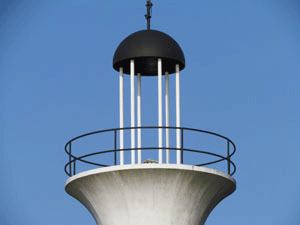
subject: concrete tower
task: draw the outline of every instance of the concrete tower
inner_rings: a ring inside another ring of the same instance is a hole
[[[168,35],[162,32],[150,29],[151,9],[152,3],[147,0],[147,29],[139,31],[130,35],[122,41],[115,52],[113,60],[113,67],[119,74],[119,90],[120,128],[104,130],[82,135],[72,139],[66,144],[65,149],[70,158],[65,167],[65,171],[70,177],[66,182],[65,188],[66,192],[81,202],[90,211],[98,225],[200,225],[204,224],[210,212],[220,201],[235,191],[236,183],[232,177],[236,168],[231,158],[236,149],[234,143],[229,139],[221,135],[207,131],[182,127],[180,121],[180,73],[185,67],[185,58],[182,50],[176,41]],[[158,87],[158,116],[158,126],[142,126],[142,114],[141,81],[142,77],[148,79],[157,79]],[[124,87],[123,82],[125,74],[129,74],[130,84],[130,127],[124,127]],[[176,126],[170,126],[169,76],[175,79],[175,84]],[[221,172],[219,165],[225,164],[225,172]],[[83,147],[82,142],[89,143],[87,147]],[[144,157],[149,155],[157,161]],[[135,93],[135,81],[137,85],[137,93]],[[165,109],[163,110],[163,91]],[[205,136],[210,140],[207,145]],[[148,143],[142,143],[142,137]],[[165,115],[163,125],[163,111]]]

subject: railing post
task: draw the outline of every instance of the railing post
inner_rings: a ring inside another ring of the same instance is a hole
[[[74,158],[73,165],[73,175],[77,174],[76,173],[76,158]]]
[[[71,153],[71,141],[69,144],[69,175],[72,176],[72,170],[71,159],[72,161],[71,155],[72,151]]]
[[[227,163],[228,171],[228,175],[230,175],[230,144],[228,140],[227,141]]]
[[[183,164],[183,128],[181,128],[181,164]]]
[[[117,165],[117,153],[116,148],[117,150],[117,130],[114,130],[114,165]]]

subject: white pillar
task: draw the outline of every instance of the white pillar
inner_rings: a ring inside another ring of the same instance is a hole
[[[135,127],[135,91],[134,74],[134,60],[131,60],[130,63],[130,73],[131,73],[130,77],[131,95],[131,127]],[[134,151],[135,145],[135,129],[131,129],[131,149],[132,147],[131,154],[131,164],[135,164],[135,149]]]
[[[169,125],[169,75],[167,71],[165,74],[165,103],[166,121],[166,127],[170,126]],[[169,130],[170,129],[166,128],[166,148],[170,147],[170,137]],[[166,149],[166,163],[169,164],[170,162],[170,158],[169,149]]]
[[[137,94],[137,126],[140,127],[141,127],[141,75],[139,72],[137,75],[137,83],[138,87]],[[137,130],[138,134],[137,139],[138,137],[137,146],[139,148],[143,147],[142,146],[141,133],[141,129],[139,129]],[[138,164],[141,164],[142,153],[141,150],[138,150]]]
[[[162,61],[159,57],[158,62],[158,126],[161,127],[162,127]],[[158,145],[159,149],[158,154],[159,164],[162,164],[162,146],[163,148],[162,139],[162,128],[158,128]]]
[[[123,69],[124,68],[120,67],[119,73],[119,102],[120,124],[120,128],[123,128],[124,126],[124,100],[123,95],[124,97],[123,82]],[[124,149],[124,130],[120,130],[120,149]],[[124,163],[124,151],[120,151],[120,165],[123,165]]]
[[[180,127],[180,81],[179,68],[179,64],[176,64],[176,127]],[[181,148],[181,140],[180,133],[181,135],[180,129],[177,129],[176,132],[176,146],[178,149]],[[177,164],[181,164],[181,154],[180,150],[177,150],[176,158]]]

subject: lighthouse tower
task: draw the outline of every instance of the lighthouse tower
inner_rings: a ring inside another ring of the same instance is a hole
[[[74,138],[68,142],[65,147],[69,160],[65,167],[65,172],[70,176],[66,182],[65,187],[66,192],[82,203],[89,210],[98,225],[200,225],[204,224],[210,212],[223,199],[235,191],[236,183],[232,176],[237,169],[231,159],[236,149],[234,143],[225,136],[212,132],[181,126],[180,109],[180,74],[185,67],[185,56],[179,44],[171,37],[163,32],[151,29],[150,24],[152,2],[147,0],[147,29],[136,32],[124,39],[116,49],[113,59],[113,67],[119,77],[119,119],[120,127],[88,133]],[[157,115],[152,115],[157,118],[158,123],[148,127],[142,125],[142,92],[141,82],[143,78],[143,85],[147,85],[147,79],[157,79],[158,100],[152,108],[157,108]],[[130,89],[130,107],[124,107],[124,88]],[[124,126],[124,108],[130,108],[130,127]],[[124,79],[130,79],[130,87],[124,87]],[[170,121],[170,115],[174,111],[176,121]],[[170,105],[175,106],[175,110],[170,110]],[[170,90],[174,90],[175,94],[170,94]],[[173,89],[169,83],[175,84]]]

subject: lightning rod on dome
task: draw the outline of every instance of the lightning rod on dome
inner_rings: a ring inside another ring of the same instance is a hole
[[[147,29],[150,30],[150,21],[152,13],[152,9],[151,9],[153,5],[151,2],[151,0],[147,0],[147,5],[146,3],[147,9],[147,14],[145,14],[145,17],[147,21]]]

